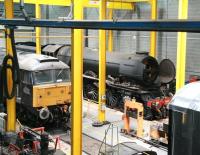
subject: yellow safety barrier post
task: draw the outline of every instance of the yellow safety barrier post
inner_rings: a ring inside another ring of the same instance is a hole
[[[106,97],[106,31],[104,30],[99,30],[99,108],[98,113],[99,111],[98,120],[101,124],[102,123],[105,121],[105,117]],[[105,20],[106,18],[106,0],[102,0],[100,1],[99,16],[99,20]]]
[[[37,54],[41,54],[41,37],[40,39],[41,33],[41,28],[40,27],[36,27],[36,52]],[[40,4],[36,3],[38,2],[36,0],[35,9],[35,14],[37,19],[40,19],[41,17],[41,8]]]
[[[185,32],[178,32],[178,38],[177,53],[177,57],[176,74],[176,90],[180,89],[181,87],[185,85],[185,75],[186,57],[187,39],[187,33]],[[188,0],[179,0],[179,19],[187,19],[188,17]]]
[[[113,32],[114,31],[110,30],[108,32],[108,51],[111,52],[113,51]],[[109,14],[108,18],[111,19],[113,18],[113,9],[109,9]]]
[[[15,131],[16,129],[16,98],[14,97],[11,99],[7,99],[7,131]],[[14,7],[13,0],[6,0],[4,1],[5,9],[5,15],[7,19],[9,19],[13,18],[13,11]],[[13,55],[11,40],[10,35],[10,30],[6,29],[6,48],[7,54],[12,55]],[[8,81],[8,90],[11,91],[12,89],[13,80],[12,78],[12,74],[9,69],[7,72],[8,76],[7,83]]]
[[[150,56],[155,57],[156,57],[157,53],[157,45],[156,47],[157,39],[157,33],[154,31],[152,31],[150,37]],[[152,20],[156,20],[157,18],[157,0],[152,0],[150,1],[151,7],[151,18]]]
[[[82,77],[83,71],[83,30],[79,29],[73,29],[72,32],[72,36],[71,40],[72,44],[72,65],[71,63],[72,69],[72,116],[71,133],[72,131],[71,137],[72,145],[71,150],[71,154],[74,155],[81,155],[82,153],[82,93],[83,81]],[[74,0],[72,1],[73,5],[73,12],[74,20],[83,20],[83,13],[82,0]]]

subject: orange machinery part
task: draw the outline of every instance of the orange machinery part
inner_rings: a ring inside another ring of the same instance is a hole
[[[130,128],[130,119],[129,115],[128,117],[126,113],[128,109],[136,109],[137,111],[137,136],[139,137],[143,137],[143,114],[144,110],[143,105],[142,103],[136,102],[136,100],[135,99],[129,100],[131,99],[125,99],[124,109],[124,113],[122,117],[122,118],[124,121],[124,129],[127,134],[129,134],[131,129]]]

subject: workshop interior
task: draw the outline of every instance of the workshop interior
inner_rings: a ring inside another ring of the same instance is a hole
[[[200,66],[199,42],[200,38],[200,4],[198,0],[60,0],[0,0],[0,155],[129,155],[200,155],[200,149]]]

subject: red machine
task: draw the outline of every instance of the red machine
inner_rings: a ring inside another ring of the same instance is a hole
[[[136,102],[136,100],[135,99],[129,100],[131,99],[125,99],[124,106],[124,113],[122,117],[122,118],[124,121],[124,129],[120,130],[124,133],[130,134],[131,131],[130,126],[130,115],[131,117],[132,113],[136,112],[137,114],[137,118],[136,116],[137,122],[137,130],[136,134],[137,136],[142,138],[143,136],[143,119],[144,121],[143,116],[144,108],[142,103]]]
[[[50,139],[48,134],[44,132],[44,127],[39,127],[41,128],[36,128],[32,129],[28,128],[23,128],[17,135],[16,143],[10,143],[8,146],[8,148],[5,154],[13,154],[18,155],[22,154],[26,155],[39,154],[47,155],[45,154],[52,155],[56,152],[59,137],[56,138],[55,143],[55,147],[53,148],[49,148],[49,142],[53,140],[51,139]]]
[[[195,75],[191,75],[189,78],[189,83],[196,82],[200,80],[200,76]]]
[[[171,101],[172,97],[161,97],[163,98],[158,98],[150,100],[147,102],[147,106],[151,109],[152,109],[152,115],[155,117],[153,118],[161,119],[166,118],[168,115],[167,110],[167,106],[170,101]]]

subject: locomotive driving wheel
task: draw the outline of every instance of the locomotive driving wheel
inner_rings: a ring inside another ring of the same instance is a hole
[[[83,93],[84,98],[86,98],[94,101],[98,101],[98,92],[97,88],[98,89],[96,85],[94,84],[97,84],[93,81],[91,82],[90,83],[88,79],[85,79]],[[88,70],[90,71],[86,71],[84,74],[84,75],[89,76],[95,78],[97,78],[97,74],[95,72]]]
[[[84,95],[84,99],[85,98],[95,101],[98,101],[98,92],[96,87],[92,84],[86,84],[88,85],[84,86],[84,93],[83,91]]]
[[[117,107],[118,103],[118,97],[116,93],[109,90],[107,92],[107,101],[106,99],[107,103],[106,101],[107,106],[111,107],[109,108],[113,108]]]

